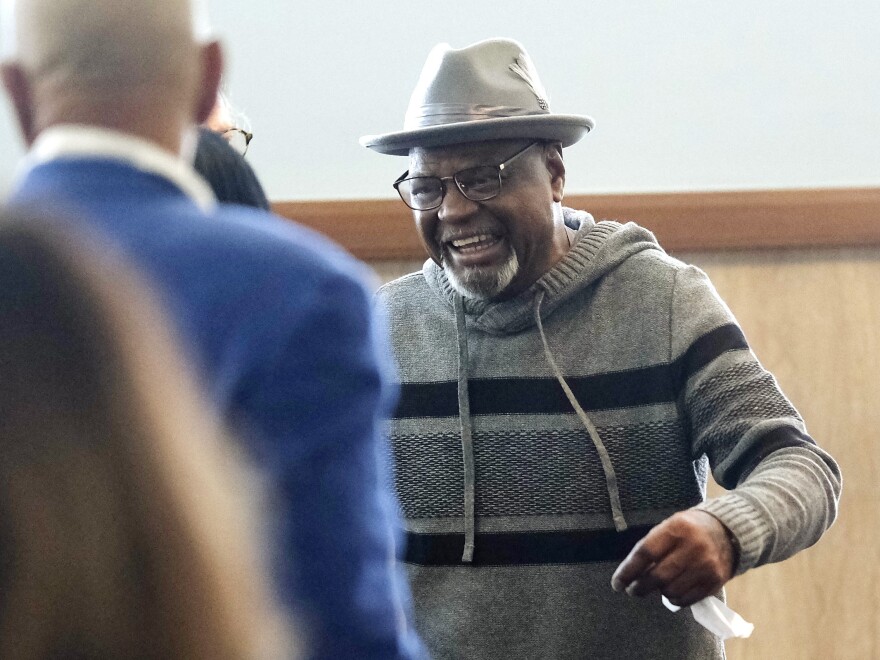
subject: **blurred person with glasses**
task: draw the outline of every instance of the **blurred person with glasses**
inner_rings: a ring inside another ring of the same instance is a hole
[[[253,137],[253,134],[241,128],[234,127],[226,130],[221,133],[222,136],[234,150],[242,156],[246,155],[250,143]]]
[[[723,642],[691,617],[673,614],[660,604],[660,595],[684,607],[717,593],[734,576],[766,563],[782,560],[815,543],[836,517],[841,481],[838,465],[807,433],[801,417],[751,351],[740,327],[703,272],[666,255],[651,233],[633,223],[597,222],[589,213],[563,206],[566,169],[562,152],[594,128],[589,116],[554,114],[533,63],[519,42],[494,38],[458,50],[442,43],[431,51],[410,100],[402,131],[362,137],[361,144],[382,154],[409,156],[409,168],[393,185],[410,210],[429,257],[422,270],[385,285],[377,294],[390,320],[402,397],[390,425],[396,487],[407,534],[406,566],[414,596],[417,628],[435,658],[680,658],[724,658]],[[709,468],[728,493],[706,500],[705,489]]]
[[[198,127],[198,141],[193,165],[195,170],[205,179],[219,202],[237,204],[270,210],[270,204],[263,188],[255,172],[248,162],[223,135],[204,127]]]
[[[232,106],[226,94],[221,91],[218,91],[215,103],[209,115],[201,125],[219,134],[242,156],[246,154],[250,143],[253,138],[253,133],[236,125],[241,124],[247,125],[247,120],[242,113],[236,111]]]

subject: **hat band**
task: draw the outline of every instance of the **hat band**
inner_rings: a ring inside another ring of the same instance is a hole
[[[487,119],[549,114],[545,110],[508,106],[473,105],[465,104],[427,104],[422,106],[416,111],[407,113],[405,121],[405,130],[411,130],[416,128]]]

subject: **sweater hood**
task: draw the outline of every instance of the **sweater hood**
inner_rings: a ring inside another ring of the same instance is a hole
[[[563,207],[564,223],[576,232],[573,244],[567,255],[528,289],[515,298],[502,301],[486,301],[463,298],[463,309],[468,318],[468,325],[493,335],[513,334],[535,325],[535,301],[541,296],[540,315],[545,320],[559,305],[609,272],[616,268],[628,258],[644,250],[661,249],[651,232],[633,223],[622,224],[612,221],[596,222],[589,213]],[[423,274],[429,287],[451,310],[455,309],[457,294],[442,268],[433,261],[428,259],[423,268]]]

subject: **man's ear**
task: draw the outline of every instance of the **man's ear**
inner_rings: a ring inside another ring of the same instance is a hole
[[[5,89],[13,105],[19,127],[27,147],[31,146],[36,138],[31,84],[27,76],[20,66],[8,62],[0,65],[0,74]]]
[[[565,176],[566,172],[562,154],[561,144],[557,143],[553,143],[548,146],[545,152],[546,164],[551,177],[551,185],[554,202],[561,202],[564,195]]]
[[[224,64],[222,48],[219,42],[213,41],[202,46],[200,55],[201,65],[201,81],[196,100],[195,117],[195,123],[200,124],[207,120],[216,103]]]

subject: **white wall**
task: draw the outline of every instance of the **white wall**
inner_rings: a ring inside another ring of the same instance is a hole
[[[215,25],[228,46],[228,85],[233,102],[248,114],[256,137],[248,156],[274,200],[393,197],[390,183],[406,166],[404,159],[374,154],[358,146],[359,135],[400,129],[407,100],[429,49],[442,40],[457,48],[486,37],[509,36],[524,42],[550,94],[553,111],[590,114],[597,120],[595,132],[567,151],[569,193],[880,185],[880,4],[875,0],[820,1],[756,0],[722,3],[693,0],[563,1],[365,2],[338,0],[305,3],[294,0],[209,0]],[[0,111],[0,189],[8,187],[15,161],[22,152],[5,103]]]

